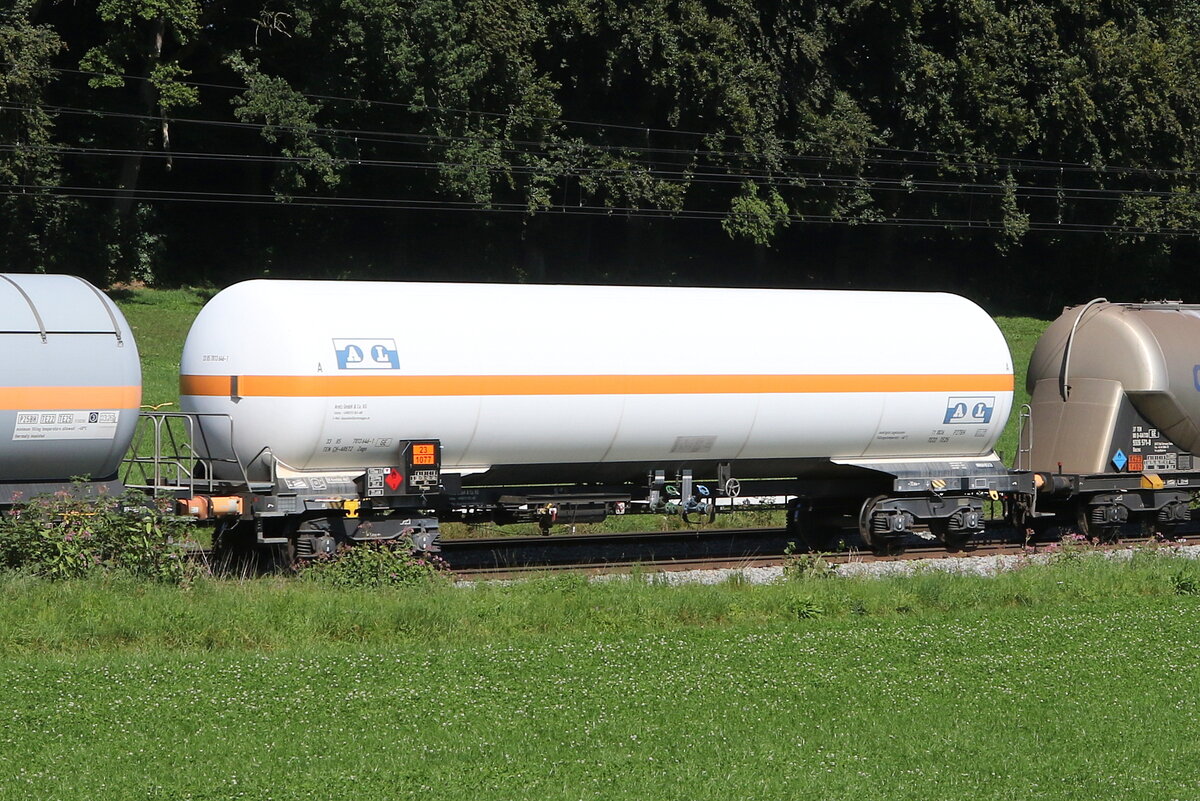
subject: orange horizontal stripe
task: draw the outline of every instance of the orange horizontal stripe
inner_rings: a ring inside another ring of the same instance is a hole
[[[141,386],[36,386],[32,387],[0,387],[0,410],[76,410],[137,408],[141,401]]]
[[[545,376],[523,375],[485,376],[359,376],[337,375],[315,376],[238,376],[237,395],[244,397],[331,397],[533,395],[845,393],[878,392],[944,392],[1013,391],[1012,374],[957,374],[953,375],[567,375]],[[182,396],[230,396],[232,376],[182,375],[180,384]]]

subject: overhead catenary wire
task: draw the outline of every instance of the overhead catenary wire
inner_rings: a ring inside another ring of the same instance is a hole
[[[356,197],[338,198],[323,196],[288,196],[283,204],[276,195],[265,194],[60,186],[51,190],[33,185],[0,186],[0,195],[51,195],[74,198],[109,200],[128,195],[147,202],[185,202],[224,205],[268,205],[283,208],[362,209],[421,211],[453,211],[483,213],[528,214],[532,211],[527,204],[498,202],[485,206],[469,201]],[[975,220],[955,218],[863,218],[823,214],[789,214],[779,218],[790,223],[859,226],[885,226],[907,228],[936,228],[952,230],[1004,231],[1008,227],[1003,220]],[[721,221],[737,214],[720,211],[552,204],[535,209],[538,213],[586,216]],[[1055,223],[1029,222],[1029,231],[1064,233],[1108,233],[1142,236],[1200,236],[1198,229],[1158,229],[1110,224]]]
[[[524,148],[544,148],[549,144],[562,149],[579,148],[597,153],[644,154],[714,158],[738,158],[764,160],[771,158],[762,152],[594,143],[573,140],[541,141],[482,136],[473,136],[327,127],[314,125],[310,127],[292,125],[168,116],[171,125],[195,125],[260,131],[269,130],[326,138],[355,143],[382,144],[421,144],[436,146],[443,144],[494,144],[503,146],[500,152],[529,153]],[[781,153],[773,157],[776,161],[857,164],[872,166],[966,170],[999,170],[1011,167],[1000,162],[956,161],[933,159],[847,157],[828,154]],[[1020,167],[1021,171],[1055,174],[1081,174],[1124,176],[1200,178],[1200,171],[1172,169],[1081,165],[1030,164]],[[164,118],[159,115],[45,104],[17,104],[0,102],[0,109],[31,111],[37,109],[48,113],[159,122]]]
[[[969,160],[968,154],[919,148],[899,148],[865,144],[864,150],[885,153],[909,154],[936,157],[919,162],[906,158],[871,161],[920,165],[953,163],[961,167],[1012,168],[1023,170],[1037,168],[1052,171],[1076,171],[1125,174],[1136,173],[1155,176],[1200,176],[1200,171],[1171,168],[1138,167],[1119,165],[1099,165],[1015,156],[996,156],[995,163]],[[352,103],[358,105],[403,108],[413,111],[425,111],[503,119],[530,120],[555,124],[632,132],[707,138],[714,137],[736,141],[755,140],[752,136],[722,132],[705,132],[685,129],[589,121],[516,113],[463,109],[424,103],[413,103],[302,92],[295,92],[306,99]],[[120,78],[124,80],[149,81],[149,77],[126,74],[52,67],[53,72]],[[178,81],[184,85],[199,88],[207,88],[244,92],[248,87],[229,84],[194,81]],[[831,153],[813,157],[827,159],[840,158]]]
[[[1017,197],[1066,201],[1119,201],[1129,196],[1169,199],[1178,197],[1178,193],[1167,190],[1138,190],[1074,187],[1069,189],[1032,185],[871,177],[811,172],[768,173],[718,172],[680,168],[670,170],[647,168],[644,173],[662,181],[693,184],[738,185],[750,180],[762,186],[846,189],[860,188],[909,194],[970,195],[990,197],[1001,196],[1010,191]],[[312,160],[304,157],[256,154],[67,146],[38,146],[0,145],[0,152],[40,151],[69,156],[160,159],[239,163],[285,164],[308,164]],[[578,166],[559,167],[552,170],[531,165],[508,164],[504,165],[480,165],[475,168],[485,172],[550,177],[610,176],[632,174],[631,169]],[[338,166],[412,170],[433,172],[457,166],[453,162],[333,157]]]
[[[1008,181],[1001,183],[972,180],[934,180],[870,175],[868,170],[886,167],[958,169],[974,172],[1002,170],[996,163],[948,163],[942,160],[919,162],[908,159],[850,158],[847,163],[864,171],[855,175],[836,174],[822,169],[806,171],[704,162],[700,159],[763,161],[763,155],[756,152],[625,146],[574,141],[534,141],[482,136],[286,125],[242,121],[172,118],[171,123],[215,126],[261,132],[267,129],[326,138],[352,145],[420,146],[424,152],[465,143],[493,145],[497,154],[515,157],[491,164],[465,164],[453,161],[375,159],[335,152],[329,154],[330,165],[427,170],[466,169],[513,176],[524,175],[555,179],[614,176],[650,177],[664,183],[712,185],[749,183],[770,187],[991,197],[1011,196],[1028,201],[1051,200],[1060,203],[1100,200],[1117,201],[1134,196],[1169,201],[1180,197],[1179,192],[1145,188],[1070,187],[1062,185],[1063,167],[1029,168],[1038,171],[1051,170],[1059,175],[1058,185],[1042,186]],[[313,159],[297,156],[61,146],[60,154],[304,164],[313,164]],[[992,222],[890,216],[871,220],[850,215],[776,215],[781,220],[843,224],[904,225],[949,228],[989,228]],[[1196,235],[1194,229],[1141,227],[1117,224],[1075,225],[1069,223],[1027,220],[1018,224],[1030,231],[1113,232],[1144,235]],[[161,116],[64,106],[0,103],[0,107],[105,118],[159,121]],[[713,219],[737,218],[737,212],[629,208],[604,206],[578,212],[683,218],[688,214],[714,215]],[[524,202],[500,210],[499,204],[466,203],[462,208],[478,211],[515,211],[544,213],[555,207]],[[623,168],[570,163],[570,156],[584,157],[588,153],[619,154]],[[45,189],[63,196],[96,196],[88,192],[109,191],[136,197],[125,190],[54,186]],[[831,164],[826,156],[790,153],[781,155],[775,162]],[[1200,175],[1181,171],[1133,171],[1132,176],[1174,177]],[[551,166],[521,163],[521,159],[567,158]],[[1078,166],[1079,170],[1103,176],[1112,168]],[[683,156],[691,161],[685,165],[651,156]],[[181,201],[180,196],[144,196],[155,202]],[[331,206],[350,208],[340,197],[325,197]],[[385,199],[365,199],[369,207]],[[23,187],[17,195],[39,190]],[[296,205],[315,206],[315,200]]]
[[[1132,195],[1170,199],[1179,197],[1177,192],[1140,188],[1120,190],[1080,187],[1013,185],[959,181],[920,181],[907,177],[899,179],[863,175],[849,176],[823,172],[787,173],[767,171],[739,172],[694,166],[683,168],[673,164],[671,174],[654,170],[664,162],[635,160],[636,166],[644,168],[642,174],[670,181],[669,175],[684,176],[677,180],[682,183],[710,184],[749,182],[775,187],[796,186],[803,181],[807,189],[820,188],[837,190],[854,189],[900,192],[914,194],[931,192],[968,196],[1000,196],[1010,192],[1026,199],[1052,198],[1058,202],[1088,200],[1105,196],[1116,199]],[[319,129],[326,134],[358,142],[375,142],[396,144],[396,140],[416,137],[437,146],[447,142],[471,141],[465,137],[447,137],[338,129]],[[579,166],[559,166],[552,170],[535,174],[558,177],[589,175],[620,175],[623,171]],[[465,165],[439,161],[438,168],[460,168],[502,171],[514,174],[531,173],[536,169],[508,163],[502,166]],[[284,130],[288,128],[260,123],[235,122],[224,120],[175,120],[183,122],[258,130],[268,127]],[[152,120],[153,116],[89,109],[54,107],[72,113]],[[130,150],[130,155],[172,158],[175,154],[170,151]],[[547,152],[507,148],[500,151],[525,156],[545,156]],[[331,163],[348,164],[364,161],[351,156],[331,155]],[[380,141],[367,135],[387,136]],[[298,158],[294,163],[305,163],[311,160]],[[0,103],[0,108],[14,105]],[[633,174],[633,170],[626,170],[624,174]],[[927,166],[946,167],[941,164]]]

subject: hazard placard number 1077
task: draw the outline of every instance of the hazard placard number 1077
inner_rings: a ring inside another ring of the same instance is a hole
[[[417,465],[430,465],[435,464],[436,454],[436,449],[434,445],[430,444],[414,444],[412,450],[412,464]]]

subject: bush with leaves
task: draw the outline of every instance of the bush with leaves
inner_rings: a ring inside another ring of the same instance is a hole
[[[783,567],[783,579],[789,581],[802,581],[810,579],[822,579],[837,576],[837,565],[818,553],[808,553],[798,552],[795,542],[789,542],[785,549]]]
[[[321,556],[305,564],[301,569],[302,576],[322,585],[351,588],[365,588],[425,584],[450,575],[447,563],[437,555],[424,555],[414,552],[411,540],[406,538],[393,542],[344,545],[334,554]]]
[[[78,493],[66,491],[49,496],[39,496],[0,515],[0,569],[20,571],[48,579],[65,580],[115,572],[158,581],[179,582],[185,578],[187,570],[184,558],[185,545],[191,535],[191,522],[162,515],[147,498],[136,493],[114,496],[81,497]]]

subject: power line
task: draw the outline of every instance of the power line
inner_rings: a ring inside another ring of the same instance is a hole
[[[764,186],[840,191],[857,190],[968,196],[997,197],[1009,193],[1026,200],[1082,201],[1103,200],[1118,201],[1131,196],[1166,198],[1178,196],[1170,191],[1090,188],[1072,188],[959,181],[936,181],[816,172],[742,171],[693,164],[683,167],[673,163],[668,171],[659,168],[664,162],[639,157],[641,151],[698,157],[759,158],[759,154],[733,151],[708,151],[661,148],[638,149],[633,155],[625,148],[576,142],[525,142],[483,138],[484,143],[530,146],[534,151],[500,146],[499,152],[529,158],[554,158],[580,150],[616,151],[640,169],[555,164],[551,169],[525,164],[465,165],[450,161],[363,159],[333,154],[329,157],[339,164],[440,171],[451,168],[480,169],[494,173],[562,178],[589,176],[648,176],[663,182],[718,185],[751,182]],[[470,138],[396,132],[313,127],[305,128],[223,120],[176,119],[172,122],[260,131],[268,128],[324,136],[349,142],[400,145],[422,144],[424,148],[441,148],[478,140]],[[273,163],[311,163],[311,159],[301,157],[218,154],[122,149],[78,148],[64,149],[63,153],[161,158],[182,158]],[[156,116],[64,106],[0,104],[0,108],[43,109],[54,113],[158,121]],[[922,166],[908,160],[865,159],[867,166]],[[1143,234],[1191,235],[1191,229],[1137,230]],[[836,215],[797,215],[796,220],[822,220],[840,224]],[[634,213],[630,209],[595,207],[593,213]],[[1129,232],[1128,228],[1113,225],[1085,229]],[[812,156],[786,156],[789,161],[820,161]],[[1069,230],[1060,223],[1040,224],[1047,230]],[[944,162],[926,162],[923,166],[946,169]],[[528,204],[515,204],[513,210],[529,213]],[[930,221],[930,225],[953,228],[944,221]],[[730,218],[730,212],[711,212],[721,219]],[[328,197],[329,202],[345,207],[344,200]],[[159,196],[151,200],[179,200],[175,197]],[[958,165],[973,170],[981,165]],[[385,199],[368,199],[377,204]],[[581,204],[568,209],[585,209]],[[677,217],[677,212],[661,212]]]
[[[484,207],[472,202],[429,199],[416,200],[366,197],[336,198],[321,196],[290,196],[282,204],[276,196],[264,194],[67,186],[43,187],[32,185],[0,186],[0,195],[35,197],[49,195],[82,199],[110,200],[131,196],[145,202],[185,202],[224,205],[269,205],[282,208],[365,209],[386,210],[526,214],[532,213],[526,204],[500,202]],[[956,218],[853,218],[839,215],[791,214],[779,218],[790,223],[911,228],[935,228],[953,230],[1003,231],[1008,227],[1003,220],[976,220]],[[721,211],[653,209],[643,208],[555,204],[536,209],[536,213],[652,219],[704,220],[718,222],[739,215]],[[1111,233],[1138,236],[1200,236],[1199,229],[1155,229],[1108,224],[1060,223],[1030,222],[1026,227],[1028,231],[1058,233]]]
[[[1168,190],[1142,190],[1046,187],[1033,185],[887,178],[816,173],[788,173],[769,176],[759,173],[713,172],[687,169],[664,170],[649,168],[643,172],[663,182],[690,184],[740,186],[747,181],[766,187],[783,188],[848,190],[859,189],[910,194],[926,194],[1001,197],[1010,192],[1016,197],[1031,200],[1053,200],[1057,202],[1111,202],[1133,197],[1176,198],[1179,194]],[[241,164],[309,164],[312,160],[305,157],[252,154],[86,147],[0,145],[0,152],[35,151],[72,156],[126,158],[131,157],[164,160],[227,162]],[[508,164],[504,165],[483,165],[476,168],[491,173],[566,178],[588,176],[630,176],[635,174],[632,169],[572,166],[549,169],[527,165]],[[434,172],[458,166],[455,162],[348,158],[335,158],[334,162],[347,167],[385,168]]]
[[[882,153],[911,154],[935,158],[935,160],[916,161],[909,159],[878,160],[879,163],[939,166],[1004,168],[1078,171],[1123,174],[1198,176],[1200,172],[1173,168],[1151,168],[1116,165],[1097,165],[1013,156],[997,156],[994,164],[972,160],[969,154],[913,148],[897,148],[869,145],[862,149]],[[738,134],[587,121],[505,112],[491,112],[434,105],[299,92],[295,93],[308,99],[350,103],[360,105],[402,108],[412,111],[434,111],[443,113],[504,119],[514,119],[593,128],[705,138],[716,137],[738,141],[755,141],[756,137]],[[124,80],[149,81],[148,77],[125,74],[62,68],[50,68],[53,72],[120,78]],[[248,87],[197,81],[179,81],[182,85],[242,92]],[[823,160],[839,160],[831,154],[814,154],[812,158]],[[748,151],[741,151],[746,155],[764,155]]]
[[[316,126],[309,128],[287,125],[176,117],[168,117],[170,124],[188,124],[260,131],[268,129],[335,139],[351,143],[392,144],[423,144],[428,147],[440,147],[464,143],[501,145],[501,152],[529,155],[545,155],[546,142],[490,137],[476,137]],[[1078,174],[1149,177],[1200,177],[1200,171],[1081,165],[1008,165],[975,161],[960,161],[869,158],[851,160],[865,166],[880,166],[990,171],[1014,167],[1020,171],[1051,174]],[[632,153],[677,156],[763,160],[767,156],[751,151],[729,151],[612,145],[565,140],[548,143],[562,149],[581,148],[587,151],[628,155]],[[161,116],[45,104],[27,105],[0,103],[0,108],[28,111],[38,109],[53,114],[92,116],[158,122],[162,120]],[[779,160],[830,163],[838,163],[838,159],[827,154],[811,155],[792,153],[779,155]],[[519,145],[542,150],[521,150],[511,145]]]

